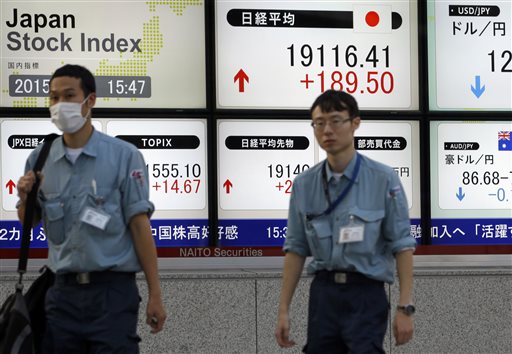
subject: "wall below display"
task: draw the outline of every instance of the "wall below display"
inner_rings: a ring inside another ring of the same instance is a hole
[[[142,300],[139,323],[139,333],[142,338],[141,354],[176,353],[245,353],[300,353],[306,337],[307,303],[311,277],[305,276],[301,279],[293,300],[291,314],[292,327],[291,336],[298,343],[293,349],[281,350],[274,341],[274,331],[280,286],[280,270],[238,270],[162,272],[161,278],[168,318],[164,332],[152,336],[144,322],[144,314],[147,290],[143,276],[138,278]],[[439,269],[415,267],[414,290],[417,313],[415,317],[415,336],[411,342],[401,347],[396,347],[389,331],[386,340],[387,353],[455,354],[512,353],[512,265],[503,267],[460,268],[456,267]],[[14,272],[2,270],[0,274],[0,299],[4,299],[12,290],[17,278]],[[398,296],[398,285],[386,286],[390,295],[391,307],[395,307]],[[27,284],[36,277],[33,272],[26,276]]]

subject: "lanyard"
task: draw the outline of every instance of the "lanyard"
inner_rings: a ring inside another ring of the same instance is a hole
[[[356,153],[356,163],[354,169],[352,178],[349,179],[349,183],[333,203],[331,202],[328,189],[327,172],[326,174],[327,162],[327,158],[322,169],[322,179],[324,191],[325,195],[329,205],[326,210],[319,214],[310,214],[306,215],[307,219],[311,220],[318,217],[330,214],[339,204],[346,196],[350,190],[358,174],[361,161],[360,155]]]

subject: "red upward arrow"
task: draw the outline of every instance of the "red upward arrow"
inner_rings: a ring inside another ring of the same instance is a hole
[[[229,179],[228,179],[224,182],[223,186],[226,190],[226,193],[229,194],[230,192],[230,190],[233,185]]]
[[[239,81],[239,92],[244,92],[244,86],[246,80],[248,84],[249,82],[249,78],[242,68],[240,69],[238,73],[234,76],[234,82]]]
[[[9,189],[9,194],[13,194],[13,190],[16,185],[14,181],[13,182],[11,178],[7,183],[5,187]]]

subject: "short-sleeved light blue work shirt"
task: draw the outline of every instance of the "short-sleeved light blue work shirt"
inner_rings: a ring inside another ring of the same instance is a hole
[[[48,242],[49,252],[49,267],[56,273],[101,271],[106,270],[129,272],[138,272],[141,268],[135,250],[129,226],[130,219],[137,214],[145,213],[151,215],[155,207],[149,200],[149,185],[147,169],[142,155],[134,145],[94,130],[92,135],[74,164],[66,157],[66,152],[62,137],[57,138],[53,143],[50,152],[43,169],[44,176],[38,195],[38,201],[41,207],[43,225]],[[98,227],[84,221],[83,214],[88,207],[110,217],[106,225]],[[32,169],[42,146],[38,146],[30,155],[26,163],[25,172]]]
[[[314,256],[307,268],[308,273],[312,274],[320,270],[332,270],[357,271],[371,278],[390,283],[394,282],[395,264],[394,255],[404,249],[415,248],[416,242],[410,234],[410,222],[406,197],[398,176],[390,167],[357,153],[346,168],[341,178],[337,182],[325,161],[321,162],[296,177],[294,181],[290,202],[286,239],[283,248],[285,252],[291,252],[305,257]],[[346,196],[330,214],[316,217],[310,216],[321,214],[330,206],[325,194],[322,169],[326,169],[328,191],[331,201],[335,201],[353,177],[357,154],[361,160],[360,168],[354,183]],[[351,218],[354,223],[364,224],[364,241],[345,243],[338,243],[341,228],[348,225]]]

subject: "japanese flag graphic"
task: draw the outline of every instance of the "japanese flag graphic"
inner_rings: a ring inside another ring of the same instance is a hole
[[[391,6],[385,5],[354,5],[353,12],[353,24],[354,32],[365,33],[391,33],[392,27],[391,14],[392,10]]]

